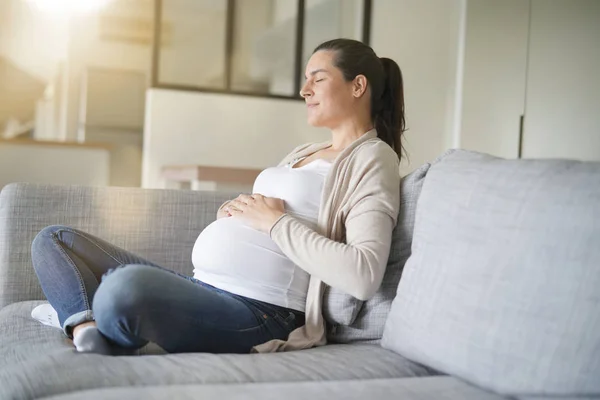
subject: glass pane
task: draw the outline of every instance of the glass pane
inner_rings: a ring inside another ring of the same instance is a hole
[[[234,19],[234,34],[232,60],[231,90],[264,94],[275,94],[289,96],[294,95],[294,71],[295,41],[297,14],[297,1],[285,0],[245,0],[237,1]]]
[[[303,52],[301,74],[300,78],[302,84],[304,81],[304,69],[315,48],[320,44],[328,40],[339,38],[346,38],[358,40],[362,40],[364,0],[305,0],[305,20],[303,46]]]
[[[223,0],[163,0],[161,40],[158,83],[173,84],[206,88],[225,88],[225,56],[227,1]]]

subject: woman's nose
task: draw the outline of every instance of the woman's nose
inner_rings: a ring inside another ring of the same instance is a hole
[[[304,98],[311,96],[312,94],[308,87],[308,83],[305,83],[302,87],[300,91],[300,96]]]

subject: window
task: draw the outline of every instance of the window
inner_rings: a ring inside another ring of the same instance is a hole
[[[304,67],[314,48],[325,40],[341,37],[357,39],[368,43],[369,36],[371,0],[155,0],[155,34],[153,50],[152,87],[294,99],[299,99],[299,90],[303,80]]]
[[[168,0],[163,3],[161,16],[164,26],[169,26],[169,36],[161,41],[158,69],[159,82],[164,82],[169,84],[217,89],[226,89],[225,75],[226,55],[226,31],[227,3],[219,0]]]
[[[342,37],[351,39],[360,40],[363,38],[363,0],[305,0],[304,32],[302,57],[301,64],[302,66],[299,78],[302,84],[304,81],[304,67],[308,61],[314,50],[318,45],[328,40]]]

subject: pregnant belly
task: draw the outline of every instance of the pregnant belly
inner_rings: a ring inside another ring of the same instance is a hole
[[[245,281],[260,282],[268,286],[277,286],[283,289],[288,286],[294,274],[295,266],[291,260],[285,256],[268,235],[245,225],[241,220],[232,218],[221,218],[205,228],[198,237],[193,248],[192,259],[196,274],[210,274],[214,276],[219,276],[228,281],[234,280],[241,283]]]

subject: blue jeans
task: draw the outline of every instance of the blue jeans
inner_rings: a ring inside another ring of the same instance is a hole
[[[95,321],[99,330],[111,342],[125,349],[138,349],[152,341],[168,352],[248,353],[252,347],[273,339],[286,339],[291,331],[304,324],[304,313],[226,292],[195,279],[164,268],[87,233],[65,226],[48,226],[38,233],[32,244],[32,259],[34,268],[47,299],[57,312],[61,324],[67,336],[71,337],[73,327],[87,321]]]

